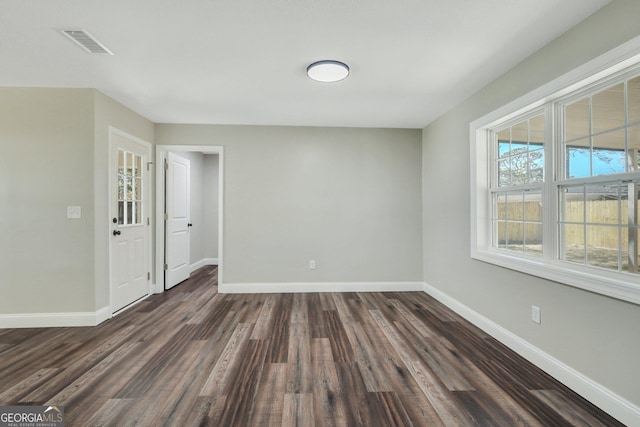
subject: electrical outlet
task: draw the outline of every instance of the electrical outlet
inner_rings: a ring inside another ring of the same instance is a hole
[[[541,308],[534,305],[532,305],[531,308],[531,319],[534,323],[541,324]]]
[[[309,260],[309,269],[313,270],[316,269],[316,261],[314,260]]]

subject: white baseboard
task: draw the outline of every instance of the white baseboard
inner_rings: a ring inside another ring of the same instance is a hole
[[[95,326],[110,318],[111,315],[109,307],[104,307],[95,312],[76,312],[54,313],[38,313],[0,314],[0,328],[29,328],[52,327],[70,327]]]
[[[204,258],[190,265],[190,272],[193,272],[202,267],[208,265],[218,265],[219,263],[219,259],[217,258]]]
[[[412,291],[423,291],[423,282],[297,282],[285,282],[283,283],[221,283],[219,286],[219,293],[298,293],[321,292],[389,292]]]
[[[451,309],[537,366],[574,391],[615,418],[629,426],[640,426],[640,408],[622,397],[531,344],[506,329],[432,286],[425,283],[424,288],[425,292]]]
[[[111,308],[108,306],[106,306],[96,311],[95,316],[95,325],[97,325],[111,318],[112,316]]]

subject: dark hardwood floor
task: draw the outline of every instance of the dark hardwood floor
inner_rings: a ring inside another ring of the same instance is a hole
[[[206,267],[193,274],[192,278],[168,292],[150,298],[95,328],[0,329],[0,405],[43,404],[64,405],[66,426],[127,425],[152,426],[459,426],[615,426],[620,424],[425,294],[418,292],[392,293],[217,294],[215,267]]]

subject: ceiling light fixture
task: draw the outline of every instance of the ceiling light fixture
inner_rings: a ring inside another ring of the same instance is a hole
[[[312,63],[308,66],[306,71],[308,76],[315,81],[324,82],[336,82],[344,79],[349,76],[350,72],[349,66],[342,62],[333,60],[323,60]]]

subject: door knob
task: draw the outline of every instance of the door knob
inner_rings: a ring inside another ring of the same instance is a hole
[[[113,230],[113,234],[114,236],[118,236],[121,235],[121,231],[119,230]]]
[[[186,224],[189,226],[187,227],[191,227],[194,225],[191,223]]]

